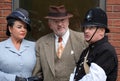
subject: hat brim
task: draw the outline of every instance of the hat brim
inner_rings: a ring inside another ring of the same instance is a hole
[[[101,24],[97,23],[92,24],[94,23],[85,23],[81,26],[84,27],[82,28],[87,27],[93,26],[105,28],[105,32],[108,33],[111,31],[108,29],[106,25],[99,23]]]
[[[53,16],[47,16],[44,18],[49,19],[64,19],[73,17],[73,15],[71,14],[66,15],[68,16],[59,16],[61,17]]]

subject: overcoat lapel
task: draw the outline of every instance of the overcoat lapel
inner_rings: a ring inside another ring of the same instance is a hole
[[[49,37],[47,41],[46,40],[45,48],[45,52],[49,66],[54,76],[55,76],[54,65],[54,58],[55,46],[55,42],[54,35],[51,35],[50,39]]]

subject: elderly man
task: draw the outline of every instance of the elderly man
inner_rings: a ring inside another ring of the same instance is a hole
[[[44,17],[47,19],[48,19],[48,24],[51,30],[52,29],[53,31],[54,32],[42,37],[38,40],[36,44],[37,60],[36,66],[34,71],[34,75],[36,75],[40,77],[43,77],[43,81],[68,81],[69,79],[70,74],[73,70],[76,65],[76,61],[77,62],[79,57],[81,53],[85,47],[84,37],[83,37],[84,35],[78,32],[72,31],[74,30],[69,29],[69,17],[70,19],[73,15],[68,13],[65,8],[64,5],[60,5],[62,6],[51,6],[49,7],[49,11],[48,16]]]

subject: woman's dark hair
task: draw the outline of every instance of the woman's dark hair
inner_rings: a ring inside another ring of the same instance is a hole
[[[9,27],[13,27],[14,23],[16,20],[17,19],[11,19],[7,20],[7,24],[6,35],[8,36],[12,36],[10,34]]]

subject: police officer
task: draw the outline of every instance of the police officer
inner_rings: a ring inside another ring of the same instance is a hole
[[[74,72],[72,77],[74,77],[69,81],[116,81],[117,75],[117,69],[118,65],[117,56],[114,47],[108,42],[108,38],[106,34],[110,32],[108,28],[107,27],[107,16],[105,12],[101,9],[97,7],[98,8],[93,8],[89,10],[88,11],[85,16],[84,22],[83,24],[83,28],[85,39],[89,44],[89,46],[83,51],[81,56],[80,57],[76,67],[75,72]]]

